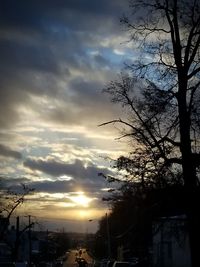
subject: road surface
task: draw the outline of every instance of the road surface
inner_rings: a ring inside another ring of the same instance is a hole
[[[80,256],[86,260],[88,264],[87,263],[87,267],[93,267],[94,261],[91,256],[87,253],[87,252],[84,248],[80,250],[82,251],[81,255],[79,255],[79,251],[74,249],[75,250],[70,250],[68,253],[66,261],[64,262],[63,267],[79,267],[79,266],[76,260],[77,256]]]

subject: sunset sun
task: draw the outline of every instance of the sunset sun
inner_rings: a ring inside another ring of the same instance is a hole
[[[84,193],[80,193],[76,196],[73,196],[69,198],[73,201],[73,202],[79,206],[86,207],[88,207],[90,202],[92,201],[92,199],[84,195]]]

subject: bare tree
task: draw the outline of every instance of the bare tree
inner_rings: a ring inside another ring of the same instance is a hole
[[[174,106],[168,93],[161,90],[152,83],[148,81],[140,83],[138,79],[130,77],[128,74],[121,74],[118,80],[112,82],[103,90],[110,95],[113,102],[121,103],[121,104],[125,110],[126,118],[120,118],[101,124],[102,125],[113,123],[117,123],[122,125],[120,138],[127,138],[131,149],[129,157],[122,156],[117,159],[115,167],[126,170],[127,174],[126,179],[140,182],[143,187],[150,185],[154,187],[162,187],[174,183],[184,183],[180,178],[177,182],[176,178],[181,168],[176,169],[176,176],[173,164],[177,164],[181,165],[180,153],[177,148],[181,144],[177,139],[178,133],[178,121]]]
[[[0,209],[0,213],[2,220],[2,224],[0,230],[0,240],[4,239],[5,233],[9,224],[10,219],[13,213],[25,200],[25,198],[26,196],[34,191],[34,189],[30,188],[23,184],[22,183],[21,188],[23,190],[16,192],[9,189],[2,189],[1,191],[0,198],[1,196]]]
[[[192,267],[200,265],[198,244],[200,237],[199,188],[199,179],[198,174],[200,163],[199,143],[200,139],[200,61],[200,4],[198,0],[130,0],[130,15],[122,17],[121,21],[130,34],[130,40],[134,45],[134,59],[139,50],[140,56],[127,64],[127,73],[120,76],[118,80],[113,81],[106,87],[105,91],[110,94],[113,102],[121,103],[126,110],[126,116],[103,124],[118,123],[122,126],[122,137],[128,137],[134,148],[128,162],[124,159],[127,165],[132,160],[133,177],[138,172],[140,178],[149,181],[150,177],[154,179],[166,169],[165,182],[169,176],[169,172],[173,173],[177,171],[182,173],[179,178],[185,189],[185,196],[187,200],[186,211],[188,219],[192,263]],[[136,166],[135,162],[142,157],[143,163]],[[141,166],[145,167],[143,172]]]

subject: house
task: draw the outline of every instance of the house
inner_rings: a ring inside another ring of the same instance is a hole
[[[7,218],[0,216],[0,266],[2,262],[5,262],[10,261],[11,257],[11,250],[10,248],[5,241],[6,241],[6,239],[8,231],[9,222],[8,218]]]
[[[153,223],[152,228],[153,232],[152,241],[152,263],[153,267],[191,267],[190,254],[189,239],[187,229],[187,223],[185,215],[178,215],[180,216],[165,217],[161,217],[156,219]]]

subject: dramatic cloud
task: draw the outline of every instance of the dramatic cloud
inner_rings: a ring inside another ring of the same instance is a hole
[[[105,169],[100,169],[93,165],[88,166],[84,166],[82,162],[79,160],[77,160],[73,163],[68,164],[60,162],[50,161],[38,160],[34,160],[28,159],[28,160],[24,162],[24,166],[29,168],[33,170],[38,170],[51,175],[54,176],[59,176],[65,174],[70,176],[76,179],[84,178],[87,179],[97,178],[99,172],[109,172]]]
[[[118,17],[121,13],[121,1],[104,1],[100,3],[99,1],[45,1],[41,3],[37,1],[19,1],[3,1],[1,7],[0,29],[1,33],[0,44],[0,55],[1,59],[0,72],[1,87],[0,94],[0,115],[0,124],[4,127],[10,127],[23,119],[25,110],[31,110],[37,113],[36,110],[41,114],[40,119],[48,120],[52,118],[54,122],[63,118],[68,122],[71,117],[68,113],[77,118],[86,117],[91,109],[84,113],[78,112],[78,107],[80,100],[75,102],[73,110],[77,110],[74,114],[70,104],[73,101],[74,87],[77,86],[76,99],[82,99],[82,106],[89,108],[88,101],[93,100],[89,103],[97,107],[96,114],[100,114],[100,102],[95,94],[91,93],[92,89],[99,90],[102,88],[107,76],[112,77],[111,69],[113,70],[116,64],[112,59],[116,58],[113,51],[118,47],[113,47],[111,42],[106,44],[106,40],[118,38],[115,33],[115,27],[118,34],[119,26],[117,22]],[[40,102],[32,97],[36,95],[45,100]],[[44,114],[43,109],[46,105],[47,114]],[[92,98],[88,96],[87,92],[94,96]],[[105,110],[105,99],[102,103]],[[58,103],[53,103],[56,97]],[[61,101],[61,108],[59,108],[59,100]],[[82,92],[77,88],[81,88],[82,83]],[[62,103],[63,98],[66,103]],[[99,53],[94,54],[95,50]],[[5,117],[1,114],[7,114]]]
[[[113,106],[106,95],[102,94],[102,90],[110,80],[114,79],[123,65],[126,55],[130,53],[130,47],[123,42],[128,39],[120,28],[119,18],[126,10],[128,6],[126,1],[116,0],[96,0],[92,1],[88,0],[45,0],[41,1],[37,0],[1,0],[0,17],[0,123],[1,188],[6,187],[18,188],[22,182],[36,190],[35,200],[33,196],[26,203],[28,211],[34,214],[38,213],[41,208],[48,207],[48,217],[59,217],[62,213],[61,207],[66,209],[65,218],[71,215],[67,212],[68,207],[59,199],[58,194],[67,192],[76,193],[81,190],[88,194],[87,198],[96,199],[91,202],[93,207],[88,216],[96,213],[99,217],[98,209],[103,207],[100,201],[105,192],[101,190],[108,187],[107,182],[97,173],[111,174],[110,163],[106,158],[115,158],[124,151],[124,144],[114,142],[116,130],[111,127],[98,127],[99,124],[120,116],[120,110],[118,106]],[[54,205],[50,199],[56,197]]]
[[[16,159],[21,159],[22,157],[21,153],[17,151],[15,151],[11,149],[10,148],[0,144],[0,155],[6,157],[10,157]]]

